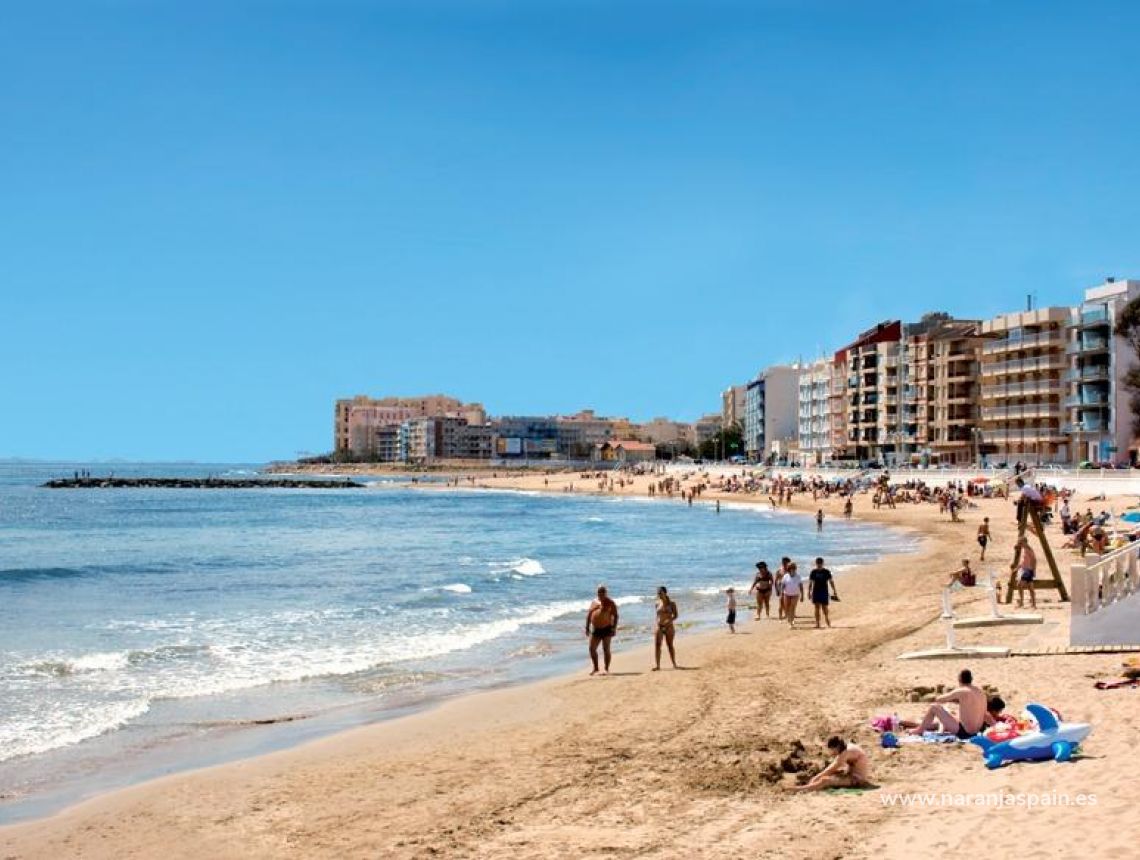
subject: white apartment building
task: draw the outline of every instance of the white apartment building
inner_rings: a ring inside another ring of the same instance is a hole
[[[801,367],[798,380],[798,393],[797,426],[799,462],[808,465],[820,465],[832,461],[832,388],[834,372],[834,358],[826,357]]]
[[[745,453],[752,461],[766,461],[774,455],[788,452],[795,444],[798,426],[798,388],[800,368],[797,364],[772,366],[760,372],[757,377],[746,385],[745,412],[743,421]]]
[[[1128,302],[1140,296],[1140,281],[1108,279],[1104,284],[1086,290],[1083,303],[1072,309],[1071,329],[1067,344],[1068,367],[1065,377],[1067,395],[1064,405],[1065,416],[1063,429],[1072,441],[1072,461],[1077,462],[1128,462],[1133,444],[1131,395],[1123,383],[1125,376],[1137,361],[1128,341],[1113,334],[1120,313]]]

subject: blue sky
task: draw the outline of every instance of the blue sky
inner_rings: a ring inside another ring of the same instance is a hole
[[[980,318],[1021,307],[1031,292],[1040,304],[1069,304],[1105,276],[1140,276],[1139,3],[923,2],[253,2],[236,2],[20,4],[0,6],[0,307],[0,456],[257,461],[330,448],[332,401],[340,395],[444,392],[483,402],[493,414],[568,412],[590,406],[602,413],[691,419],[718,408],[718,391],[769,364],[834,349],[874,321],[937,309]]]

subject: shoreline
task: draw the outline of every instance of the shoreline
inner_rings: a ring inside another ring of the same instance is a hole
[[[614,676],[591,679],[574,674],[459,697],[413,715],[342,732],[281,752],[160,779],[96,798],[50,818],[0,828],[0,847],[13,857],[118,856],[131,852],[189,856],[487,856],[507,850],[527,857],[598,856],[596,833],[579,819],[607,821],[614,851],[664,856],[719,856],[779,844],[788,857],[850,852],[848,831],[855,828],[863,851],[901,857],[906,835],[896,831],[877,798],[793,798],[781,789],[790,779],[778,767],[794,740],[805,744],[804,760],[821,761],[821,738],[838,730],[868,745],[874,737],[863,727],[871,710],[910,709],[907,686],[950,680],[957,663],[898,664],[893,658],[911,645],[938,641],[936,597],[948,563],[973,541],[970,527],[941,521],[931,507],[873,513],[862,496],[856,512],[861,521],[916,527],[923,537],[920,549],[844,572],[833,631],[748,621],[747,602],[741,599],[743,636],[711,631],[678,637],[679,656],[693,671],[646,673],[651,644],[615,652]],[[1075,687],[1088,671],[1112,672],[1113,657],[975,662],[980,682],[995,680],[1012,706],[1034,694],[1079,719],[1093,702],[1126,708],[1128,691],[1112,700]],[[988,781],[976,750],[911,750],[892,755],[871,750],[877,781],[889,785]],[[1056,771],[1070,781],[1096,772],[1097,785],[1128,777],[1124,764],[1104,755],[1128,744],[1122,713],[1119,727],[1094,732],[1098,761]],[[825,814],[835,822],[813,836],[789,834],[767,811],[787,804],[813,819]],[[948,827],[960,846],[972,845],[968,828],[984,819],[958,815],[926,833],[918,845],[929,844]],[[1050,764],[1003,771],[1004,784],[1034,785]],[[1048,629],[1029,633],[1057,637],[1067,623],[1067,608],[1044,604]],[[1052,830],[1042,820],[1028,819],[1033,844]],[[969,519],[1004,510],[988,503]],[[989,833],[990,845],[1017,838]],[[1105,839],[1136,835],[1126,826]],[[670,845],[677,853],[653,851],[653,844]],[[1031,681],[1047,695],[1023,689]],[[1069,684],[1076,702],[1063,701]],[[995,538],[1008,543],[1007,526]]]
[[[256,720],[234,722],[232,727],[220,726],[212,737],[160,737],[148,744],[145,751],[128,747],[124,758],[101,751],[74,769],[88,774],[70,782],[50,780],[24,794],[14,794],[4,799],[0,827],[40,822],[76,806],[165,777],[191,773],[284,752],[339,734],[430,711],[456,698],[575,676],[582,658],[577,651],[558,648],[542,662],[518,663],[505,671],[466,682],[443,682],[430,689],[408,690],[389,703],[362,701],[311,713],[279,712],[288,716],[258,725]],[[687,640],[715,633],[724,621],[719,597],[708,600],[712,587],[717,595],[726,584],[748,587],[742,580],[733,582],[731,573],[712,582],[688,586],[679,592],[685,619],[678,625],[679,634]],[[439,492],[540,496],[552,499],[565,498],[563,493],[510,487],[451,487],[435,482],[409,486],[405,489]],[[755,499],[725,501],[725,511],[762,511],[773,516],[806,517],[808,512],[772,509],[767,502]],[[905,543],[886,555],[906,555],[917,551],[919,537],[913,529],[891,527]],[[858,565],[832,565],[840,584]],[[626,495],[612,500],[621,503],[657,503],[648,497]],[[573,495],[599,500],[607,495],[596,491],[581,491]],[[90,762],[108,762],[107,773],[95,775]],[[66,756],[75,753],[75,747],[62,747],[44,754]],[[715,501],[695,501],[694,507],[711,512]],[[31,773],[37,773],[35,762],[19,763]],[[114,745],[116,739],[104,736],[95,742]],[[196,755],[208,760],[203,764],[194,763]],[[522,641],[519,649],[526,650],[529,640]],[[260,696],[258,687],[246,692]]]

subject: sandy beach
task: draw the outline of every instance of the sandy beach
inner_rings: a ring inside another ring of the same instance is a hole
[[[1000,692],[1013,712],[1036,700],[1095,727],[1079,761],[1023,763],[988,772],[975,746],[914,745],[883,751],[867,721],[878,713],[920,717],[932,687],[953,685],[959,660],[899,662],[898,653],[943,643],[937,595],[962,557],[978,558],[975,530],[982,516],[990,516],[994,537],[986,565],[1006,569],[1016,528],[1008,500],[983,500],[954,524],[929,503],[873,512],[868,495],[856,499],[855,517],[922,534],[922,550],[841,574],[832,629],[815,630],[805,614],[795,630],[775,620],[754,621],[743,598],[737,636],[723,631],[677,637],[682,671],[652,672],[648,642],[618,634],[612,675],[588,678],[584,639],[582,671],[568,677],[451,700],[427,712],[378,724],[263,757],[165,778],[91,800],[50,818],[0,829],[0,858],[87,858],[600,857],[921,857],[947,853],[995,856],[1133,857],[1140,827],[1128,811],[1133,797],[1132,746],[1137,726],[1138,689],[1095,690],[1095,679],[1118,677],[1122,655],[1027,656],[970,663],[978,683]],[[859,742],[871,755],[876,792],[800,795],[787,790],[825,762],[824,740],[834,733]],[[1069,607],[1045,590],[1038,601],[1044,624],[959,632],[960,643],[1004,644],[1026,650],[1067,644]],[[571,474],[477,477],[477,484],[499,488],[596,491],[596,484]],[[966,803],[965,797],[999,792],[1036,798],[1005,809]],[[839,518],[841,503],[797,496],[791,509]],[[959,796],[944,806],[904,806],[898,795],[927,792]],[[984,591],[957,593],[956,608],[983,611]],[[1081,806],[1053,806],[1058,797],[1093,794],[1096,799]],[[642,477],[619,492],[645,494],[649,478]],[[1058,549],[1058,560],[1066,574],[1071,555]],[[761,501],[728,494],[725,501]]]

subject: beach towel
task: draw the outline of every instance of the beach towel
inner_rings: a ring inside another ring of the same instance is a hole
[[[1140,686],[1140,679],[1136,678],[1123,678],[1113,681],[1099,681],[1095,682],[1094,687],[1100,690],[1116,689],[1126,687],[1135,687]]]

